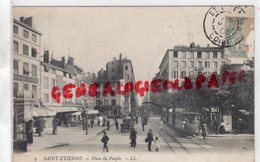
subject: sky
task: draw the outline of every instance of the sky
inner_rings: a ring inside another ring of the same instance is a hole
[[[203,30],[203,20],[210,6],[198,7],[191,7],[15,7],[13,14],[14,18],[19,19],[20,16],[33,17],[33,27],[43,33],[41,38],[42,46],[42,54],[44,49],[50,50],[55,58],[61,59],[62,56],[73,56],[75,59],[75,63],[86,71],[95,73],[103,67],[105,70],[106,63],[116,57],[118,58],[120,53],[132,61],[136,80],[151,80],[155,73],[159,71],[159,66],[167,49],[171,49],[176,45],[188,45],[193,41],[201,46],[215,46],[206,37]],[[250,7],[245,9],[247,15],[252,16],[254,9]]]

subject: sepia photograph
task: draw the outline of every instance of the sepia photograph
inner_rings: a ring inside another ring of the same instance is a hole
[[[32,6],[28,7],[18,6],[13,7],[12,28],[11,32],[12,40],[12,62],[13,88],[12,157],[13,162],[26,162],[77,161],[87,162],[94,161],[109,161],[113,162],[130,161],[140,162],[145,161],[178,161],[206,162],[210,161],[223,162],[255,162],[255,23],[255,7],[248,5],[210,5],[198,6],[186,5],[182,6],[78,6],[71,7],[51,6]]]

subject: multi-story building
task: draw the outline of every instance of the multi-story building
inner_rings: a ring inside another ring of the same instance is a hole
[[[96,101],[96,97],[95,96],[93,97],[88,94],[88,91],[83,97],[83,105],[89,109],[93,110],[95,106],[96,102],[94,101]],[[86,72],[83,74],[82,81],[85,85],[87,87],[88,87],[95,82],[96,78],[96,77],[94,73]]]
[[[75,93],[76,91],[76,87],[70,90],[74,97],[68,99],[64,98],[61,94],[60,102],[60,103],[53,99],[51,95],[52,89],[55,85],[59,87],[59,91],[62,95],[62,91],[64,86],[69,83],[74,84],[78,87],[81,83],[83,72],[83,70],[74,64],[74,58],[69,57],[67,63],[64,56],[61,60],[58,60],[50,57],[49,51],[45,50],[44,53],[43,60],[41,63],[41,81],[42,79],[41,90],[42,88],[41,95],[42,101],[44,106],[57,112],[57,117],[59,117],[61,121],[61,124],[65,124],[68,126],[71,124],[79,124],[81,119],[81,112],[83,104],[83,97],[76,97]]]
[[[206,47],[200,47],[198,44],[196,47],[194,42],[187,46],[176,46],[172,49],[168,49],[159,67],[159,72],[157,76],[158,77],[162,79],[174,80],[178,78],[178,79],[182,80],[186,76],[192,78],[193,78],[199,73],[204,73],[205,76],[209,76],[211,73],[215,72],[219,74],[221,69],[220,67],[224,65],[226,63],[226,59],[224,56],[224,48],[220,47],[209,47],[209,45]]]
[[[137,106],[137,96],[135,90],[130,93],[123,95],[117,94],[116,91],[116,86],[119,80],[123,89],[124,83],[129,82],[135,83],[135,80],[133,68],[131,60],[130,60],[126,58],[122,59],[122,55],[120,53],[119,59],[114,58],[114,59],[106,64],[106,70],[101,69],[98,73],[97,79],[97,83],[99,84],[97,96],[96,101],[96,108],[102,112],[106,115],[113,116],[126,115],[130,113],[135,113],[135,110]],[[108,82],[109,82],[112,88],[113,94],[111,95],[107,94],[106,96],[102,96],[103,86]]]
[[[40,86],[41,82],[40,75],[40,57],[39,52],[41,49],[41,37],[42,33],[34,28],[32,27],[33,21],[32,17],[24,18],[26,17],[20,17],[20,21],[14,19],[13,22],[13,78],[13,94],[16,98],[18,91],[23,89],[29,91],[31,91],[35,102],[38,102],[40,97]]]

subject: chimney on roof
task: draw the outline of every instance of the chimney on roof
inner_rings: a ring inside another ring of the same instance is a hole
[[[24,22],[24,17],[22,17],[24,16],[20,17],[20,22]]]
[[[191,42],[190,47],[190,48],[194,48],[195,46],[195,42]]]
[[[44,57],[43,55],[44,58],[43,59],[44,63],[49,63],[50,59],[49,58],[49,50],[45,50],[44,53]]]
[[[68,64],[70,65],[74,65],[74,58],[70,56],[68,58]]]
[[[122,78],[123,76],[122,72],[123,74],[122,68],[123,70],[122,59],[122,55],[120,52],[119,57],[119,68],[120,66],[119,71],[119,78]]]
[[[65,67],[65,57],[63,56],[61,60],[62,63]]]
[[[24,23],[29,26],[32,27],[32,17],[28,17],[24,19]]]

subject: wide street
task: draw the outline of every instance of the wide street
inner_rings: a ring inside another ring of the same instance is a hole
[[[141,122],[139,121],[135,127],[138,133],[137,136],[137,147],[135,148],[130,147],[129,132],[123,133],[116,129],[114,125],[111,126],[110,131],[107,132],[110,139],[108,143],[109,153],[103,153],[102,148],[102,144],[100,140],[102,137],[102,132],[106,127],[99,127],[95,125],[94,128],[89,128],[88,135],[85,134],[85,130],[79,127],[69,127],[71,128],[61,127],[58,128],[58,135],[52,135],[52,129],[45,129],[43,137],[34,136],[34,143],[28,146],[28,151],[25,153],[14,153],[14,161],[19,161],[23,159],[31,159],[32,161],[51,160],[47,157],[55,155],[82,155],[84,160],[94,160],[95,157],[89,155],[97,155],[97,160],[100,156],[113,154],[121,157],[122,155],[129,154],[137,156],[135,157],[127,157],[125,160],[129,158],[135,158],[139,159],[150,154],[156,155],[161,154],[169,156],[177,156],[182,155],[182,157],[195,157],[198,155],[211,155],[213,156],[225,154],[225,156],[229,154],[245,155],[246,161],[254,159],[254,135],[244,134],[240,134],[236,135],[232,134],[220,135],[211,135],[204,141],[201,136],[193,137],[184,137],[165,124],[163,130],[158,129],[160,120],[158,117],[153,117],[149,119],[148,125],[145,126],[145,131],[142,131]],[[154,137],[159,135],[160,147],[161,145],[160,152],[147,152],[147,144],[144,140],[149,129],[153,130]]]

